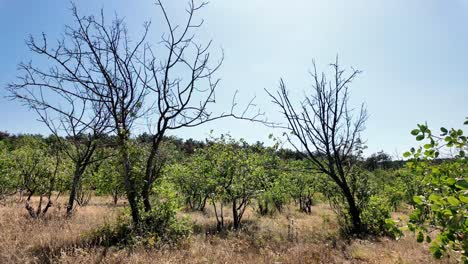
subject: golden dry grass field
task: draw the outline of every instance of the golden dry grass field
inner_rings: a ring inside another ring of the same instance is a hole
[[[71,220],[64,217],[64,199],[57,202],[44,220],[33,220],[28,217],[24,204],[11,200],[0,205],[0,263],[216,263],[389,263],[452,263],[447,259],[438,262],[430,256],[427,245],[417,243],[411,233],[397,241],[386,238],[346,241],[338,237],[338,228],[332,212],[325,203],[314,206],[310,215],[297,212],[294,208],[286,208],[284,212],[271,217],[260,217],[252,209],[246,213],[242,232],[222,234],[209,234],[217,222],[211,208],[207,208],[206,213],[180,213],[190,217],[194,227],[194,231],[191,236],[176,247],[156,249],[150,249],[140,246],[128,249],[97,247],[88,246],[82,242],[85,235],[106,223],[112,223],[122,211],[123,206],[113,206],[110,198],[94,197],[88,206],[78,208]]]

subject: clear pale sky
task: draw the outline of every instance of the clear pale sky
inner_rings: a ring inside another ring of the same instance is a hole
[[[401,153],[416,144],[409,132],[417,123],[426,122],[432,127],[460,127],[468,113],[468,0],[394,0],[390,1],[364,0],[292,0],[288,1],[270,0],[213,0],[199,15],[205,19],[205,24],[199,35],[200,42],[214,41],[213,52],[217,55],[222,48],[225,54],[225,61],[218,75],[222,80],[217,94],[220,104],[213,108],[215,112],[229,109],[230,100],[235,90],[239,90],[239,104],[245,104],[254,96],[259,107],[266,113],[270,120],[281,121],[278,110],[267,97],[264,89],[275,90],[282,76],[292,93],[301,94],[302,90],[309,89],[311,81],[308,74],[313,58],[322,70],[339,54],[342,66],[359,68],[363,72],[351,86],[351,103],[356,106],[365,101],[370,115],[363,138],[367,140],[367,154],[383,150],[393,155],[396,151]],[[70,2],[61,0],[0,0],[0,130],[12,133],[48,133],[47,128],[37,121],[35,114],[17,103],[5,99],[6,92],[3,88],[7,83],[15,80],[17,64],[21,61],[30,61],[31,55],[23,42],[29,34],[38,35],[44,32],[52,39],[58,37],[66,24],[72,22],[69,10]],[[156,42],[164,29],[161,23],[161,14],[152,1],[104,0],[76,0],[80,14],[96,14],[102,6],[111,16],[114,12],[125,18],[131,33],[137,36],[144,21],[152,20],[152,33],[149,40]],[[245,137],[250,143],[258,140],[268,142],[268,134],[282,135],[280,131],[242,121],[224,120],[196,128],[179,131],[176,135],[185,138],[204,139],[212,128],[218,133],[230,132],[236,138]],[[184,18],[185,0],[166,0],[166,7],[177,22]]]

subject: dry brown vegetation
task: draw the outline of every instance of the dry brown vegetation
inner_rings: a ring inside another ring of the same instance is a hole
[[[0,263],[175,263],[451,263],[447,259],[440,261],[433,260],[426,245],[417,243],[411,235],[396,241],[385,238],[347,241],[339,238],[337,223],[331,210],[325,204],[315,205],[310,215],[297,212],[294,208],[286,208],[284,212],[271,217],[260,217],[251,209],[246,213],[244,225],[241,232],[222,234],[215,234],[210,230],[215,230],[216,222],[213,212],[208,207],[206,213],[192,212],[181,213],[189,216],[193,222],[194,234],[175,248],[149,249],[142,246],[124,249],[87,246],[83,241],[87,234],[106,223],[110,223],[116,219],[123,206],[114,207],[110,198],[93,197],[89,206],[78,208],[72,219],[65,218],[65,201],[56,202],[47,218],[40,220],[32,220],[28,216],[23,203],[12,201],[0,205]]]

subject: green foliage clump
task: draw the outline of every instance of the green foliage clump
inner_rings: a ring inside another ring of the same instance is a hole
[[[10,153],[9,146],[4,141],[0,140],[0,200],[5,197],[15,192],[19,184],[18,178],[12,176],[12,170],[14,165],[12,157]]]
[[[273,148],[265,148],[258,146],[249,146],[244,140],[236,141],[228,135],[223,135],[219,138],[214,138],[204,148],[196,150],[193,156],[189,158],[185,164],[175,164],[168,173],[172,181],[184,197],[184,202],[189,208],[202,210],[206,203],[212,203],[217,221],[217,228],[219,232],[225,229],[224,209],[226,204],[230,204],[232,209],[234,229],[239,229],[244,212],[254,199],[258,198],[265,194],[263,198],[270,197],[276,199],[272,193],[266,194],[277,182],[278,173],[276,169],[278,160]],[[276,200],[278,208],[282,201]]]
[[[105,158],[99,163],[94,164],[95,168],[95,172],[92,176],[92,184],[95,188],[95,195],[111,195],[115,204],[117,203],[119,197],[125,193],[124,181],[121,174],[122,166],[115,150],[111,148],[104,148],[99,154],[103,155]]]
[[[370,178],[370,188],[377,196],[385,198],[386,202],[390,205],[392,211],[397,209],[398,206],[404,202],[410,201],[412,196],[407,199],[407,193],[412,191],[408,190],[408,189],[412,188],[414,183],[410,181],[413,175],[409,175],[400,169],[401,170],[395,170],[391,169],[387,170],[378,169],[369,173]]]
[[[425,241],[431,243],[430,250],[434,257],[440,258],[445,254],[460,256],[463,262],[468,263],[468,161],[465,154],[468,149],[467,138],[461,129],[448,129],[441,127],[439,135],[434,135],[426,125],[418,125],[418,129],[414,129],[411,134],[415,136],[417,141],[428,141],[424,146],[417,149],[413,148],[403,155],[413,158],[408,164],[409,169],[416,175],[420,175],[422,182],[421,188],[413,198],[415,209],[410,217],[409,229],[417,234],[417,242]],[[444,159],[439,159],[444,150],[455,154],[454,156]],[[431,239],[431,233],[436,234],[435,239]]]
[[[191,210],[195,210],[204,211],[209,195],[213,187],[212,180],[209,175],[209,171],[208,163],[204,158],[200,151],[196,151],[192,156],[183,161],[169,165],[166,169],[165,172],[169,181],[173,183],[183,197],[183,203]]]
[[[375,235],[384,235],[394,237],[398,237],[402,234],[397,227],[396,229],[396,223],[390,219],[390,215],[392,211],[392,206],[388,199],[378,196],[373,195],[369,199],[361,214],[362,220],[365,225],[369,233]]]
[[[314,195],[320,190],[324,191],[325,190],[322,185],[325,180],[325,175],[316,172],[312,172],[308,169],[311,165],[308,161],[304,160],[300,160],[296,161],[288,161],[288,169],[287,176],[290,194],[298,206],[300,211],[307,213],[311,213],[311,207],[314,203]]]
[[[258,195],[257,199],[257,212],[261,215],[272,215],[276,212],[282,212],[284,205],[290,200],[289,193],[289,188],[285,174],[280,174],[278,178],[272,183],[270,188]]]
[[[192,230],[191,224],[187,218],[181,218],[176,215],[179,210],[179,205],[178,201],[174,196],[176,194],[170,191],[166,191],[158,196],[151,211],[142,213],[142,220],[139,226],[134,226],[131,220],[130,213],[128,212],[118,218],[116,224],[112,225],[108,224],[88,235],[91,243],[106,246],[113,246],[122,247],[140,245],[159,248],[163,246],[172,246],[176,245],[183,239],[187,237],[191,234]],[[171,193],[171,197],[162,197],[169,193]]]
[[[188,218],[183,218],[179,219],[176,217],[176,213],[171,202],[166,201],[155,205],[151,211],[143,214],[142,218],[143,220],[145,231],[148,235],[148,239],[144,242],[150,246],[158,246],[164,244],[174,245],[191,234],[192,228]]]

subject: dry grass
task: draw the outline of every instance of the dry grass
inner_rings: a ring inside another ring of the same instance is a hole
[[[52,262],[67,263],[449,263],[448,260],[436,261],[431,258],[426,245],[416,243],[414,238],[410,235],[398,241],[383,238],[375,241],[365,240],[356,240],[349,242],[340,239],[337,234],[337,225],[333,214],[326,205],[315,206],[311,215],[302,214],[289,207],[282,214],[271,217],[260,217],[252,210],[247,211],[242,232],[222,234],[211,234],[216,221],[210,208],[204,213],[189,212],[184,214],[189,215],[194,224],[195,231],[193,235],[176,248],[159,250],[140,247],[128,249],[86,247],[80,243],[84,234],[108,222],[113,221],[119,213],[119,209],[111,206],[111,199],[94,197],[91,204],[87,207],[79,208],[72,219],[64,219],[64,206],[58,202],[45,220],[35,221],[28,218],[22,203],[11,202],[0,206],[0,263],[48,263]]]
[[[10,202],[0,207],[0,263],[8,263],[43,262],[52,249],[66,250],[69,244],[71,247],[80,241],[81,235],[115,218],[117,210],[106,204],[104,199],[95,197],[93,204],[86,207],[79,208],[72,219],[66,219],[65,214],[65,202],[59,200],[53,208],[49,212],[44,219],[34,220],[29,217],[24,208],[24,203],[20,203]],[[60,254],[63,252],[54,252]]]

